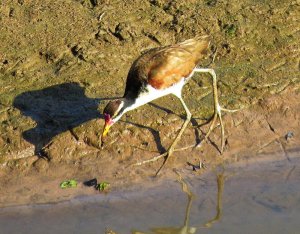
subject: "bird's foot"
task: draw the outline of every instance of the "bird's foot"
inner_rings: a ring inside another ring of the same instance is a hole
[[[233,113],[238,111],[242,109],[227,109],[222,107],[218,104],[215,112],[211,120],[211,123],[208,131],[205,136],[195,147],[196,148],[198,148],[202,146],[202,142],[207,141],[208,137],[215,127],[216,121],[218,117],[220,123],[221,129],[221,146],[220,153],[222,154],[224,150],[225,144],[225,135],[224,126],[222,118],[222,111],[232,113]]]
[[[138,166],[152,162],[156,161],[162,158],[166,158],[165,159],[163,163],[156,173],[155,176],[159,175],[160,172],[163,168],[167,162],[171,155],[174,151],[178,151],[179,150],[175,150],[171,148],[169,148],[165,153],[161,154],[150,159],[135,163],[135,164],[132,165],[134,166]]]
[[[141,166],[141,165],[156,161],[163,157],[167,156],[168,152],[166,152],[162,154],[154,157],[150,159],[135,163],[135,164],[132,165],[134,166]]]
[[[233,113],[244,109],[245,108],[234,109],[230,109],[224,108],[220,106],[220,110],[226,112]]]

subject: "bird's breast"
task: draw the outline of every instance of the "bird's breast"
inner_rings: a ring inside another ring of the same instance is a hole
[[[164,89],[157,89],[153,87],[149,84],[146,85],[144,89],[138,96],[135,100],[135,101],[129,108],[128,106],[128,111],[139,107],[161,97],[171,94],[173,94],[178,97],[181,96],[181,91],[183,87],[186,82],[186,78],[182,77],[180,81],[169,87]]]

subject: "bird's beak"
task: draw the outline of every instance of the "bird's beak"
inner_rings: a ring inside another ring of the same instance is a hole
[[[104,142],[103,140],[106,136],[108,133],[110,128],[113,124],[115,122],[111,119],[110,115],[106,114],[105,115],[105,123],[102,134],[101,139],[101,147],[103,147]]]
[[[102,138],[104,138],[107,134],[108,133],[111,126],[112,125],[108,122],[106,122],[104,126],[104,128],[102,134]]]

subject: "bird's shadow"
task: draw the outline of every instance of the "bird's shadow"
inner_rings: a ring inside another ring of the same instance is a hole
[[[166,150],[166,148],[162,145],[161,140],[159,133],[159,131],[153,129],[153,128],[143,125],[136,123],[134,123],[130,121],[124,121],[125,123],[130,124],[139,128],[146,129],[153,135],[154,140],[156,144],[157,150],[161,153],[165,152]],[[143,149],[139,147],[138,147],[136,148]]]
[[[107,98],[90,98],[85,95],[84,87],[80,86],[80,84],[75,82],[70,82],[44,88],[39,90],[29,91],[20,94],[14,99],[13,106],[21,111],[23,115],[30,117],[36,124],[36,126],[25,131],[24,131],[22,135],[24,139],[35,146],[35,154],[40,157],[47,157],[43,149],[50,143],[53,137],[80,125],[88,121],[99,118],[104,118],[103,114],[100,113],[98,107],[102,101],[117,99],[119,97]],[[164,150],[161,144],[159,133],[150,127],[131,123],[140,128],[145,128],[152,133],[159,150]]]
[[[195,137],[196,143],[195,141],[195,146],[201,142],[201,136],[200,138],[199,127],[200,127],[206,124],[199,125],[196,119],[198,119],[193,117],[191,119],[191,123],[195,130]],[[166,112],[168,114],[174,114],[178,116],[184,121],[186,119],[186,115],[179,115],[173,112],[173,111],[166,108],[158,105],[154,103],[149,103],[149,105],[153,107],[161,110]],[[159,144],[157,144],[159,147],[160,142]],[[164,149],[163,147],[162,149]],[[154,136],[154,133],[153,134]]]
[[[83,123],[96,118],[103,118],[102,114],[98,111],[99,102],[106,99],[98,99],[90,98],[85,95],[84,88],[79,85],[79,83],[71,82],[73,83],[65,83],[48,87],[43,89],[25,92],[20,94],[14,99],[13,106],[19,109],[22,113],[24,115],[29,117],[36,122],[36,126],[23,132],[23,138],[35,146],[35,154],[39,156],[43,157],[43,149],[51,140],[54,136],[73,128]]]

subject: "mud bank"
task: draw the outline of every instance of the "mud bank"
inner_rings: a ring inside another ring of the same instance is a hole
[[[299,60],[300,49],[299,36],[299,1],[277,2],[245,1],[125,1],[80,1],[72,0],[61,2],[45,1],[41,2],[25,1],[1,1],[0,6],[0,38],[1,42],[0,53],[0,160],[1,164],[0,183],[1,206],[16,204],[54,202],[71,198],[79,194],[92,194],[96,191],[84,189],[61,191],[57,187],[61,180],[75,178],[81,181],[95,177],[110,182],[115,190],[135,184],[151,182],[152,176],[162,163],[161,161],[137,167],[129,166],[135,163],[153,157],[166,149],[180,128],[184,118],[180,103],[173,97],[165,97],[129,113],[113,128],[104,150],[98,148],[99,138],[103,123],[102,111],[109,98],[123,95],[124,83],[130,64],[141,53],[150,48],[173,43],[202,34],[210,34],[213,38],[210,51],[217,49],[215,61],[211,66],[216,70],[221,104],[228,108],[242,108],[239,112],[225,116],[226,132],[226,149],[223,155],[219,156],[218,147],[220,140],[219,128],[215,130],[208,143],[199,148],[176,152],[162,174],[163,179],[173,177],[172,168],[184,169],[189,173],[194,173],[188,163],[198,165],[200,161],[209,170],[220,164],[227,164],[275,152],[282,152],[282,157],[288,158],[289,152],[299,150],[299,73],[300,69]],[[212,96],[209,76],[197,74],[185,88],[183,96],[194,117],[178,147],[194,145],[200,141],[207,128],[203,125],[212,115]],[[208,59],[202,62],[203,67],[209,63]]]

